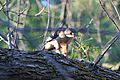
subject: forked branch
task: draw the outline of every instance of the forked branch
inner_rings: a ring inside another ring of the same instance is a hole
[[[103,4],[102,0],[99,0],[99,2],[102,8],[106,14],[113,23],[117,29],[118,31],[118,33],[106,44],[104,49],[100,55],[99,53],[99,55],[95,61],[94,67],[97,65],[104,56],[105,54],[109,49],[116,41],[119,37],[120,35],[120,31],[119,27],[112,17],[110,16]],[[118,17],[119,17],[119,16],[118,15]]]

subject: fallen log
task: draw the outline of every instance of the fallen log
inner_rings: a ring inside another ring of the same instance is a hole
[[[63,56],[63,55],[55,53],[56,52],[45,51],[41,51],[29,52],[17,50],[11,49],[1,49],[0,47],[0,80],[120,80],[120,73],[118,72],[113,71],[102,67],[97,65],[96,67],[93,67],[93,64],[88,63],[84,62],[81,62],[77,60],[68,58]]]

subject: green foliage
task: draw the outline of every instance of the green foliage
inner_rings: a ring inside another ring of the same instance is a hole
[[[78,41],[79,47],[76,47],[73,41],[70,48],[70,52],[69,56],[72,58],[78,58],[78,60],[81,56],[81,54],[83,54],[85,59],[88,61],[88,58],[85,58],[88,55],[92,61],[97,57],[99,53],[101,53],[105,45],[114,35],[115,34],[109,35],[98,33],[102,30],[105,30],[113,32],[116,32],[116,29],[114,25],[111,21],[102,10],[98,0],[69,0],[67,11],[67,19],[66,19],[68,24],[75,28],[80,28],[82,25],[83,29],[89,23],[91,19],[93,19],[93,23],[88,26],[88,28],[98,31],[95,33],[89,33],[90,31],[89,32],[84,34],[78,33]],[[40,11],[40,10],[37,4],[36,5],[36,0],[24,0],[20,0],[20,12],[26,12],[27,15],[22,15],[18,16],[17,11],[18,13],[18,1],[16,0],[9,0],[9,10],[12,11],[17,12],[15,13],[9,12],[9,17],[14,20],[10,20],[10,23],[14,26],[16,26],[18,24],[14,21],[18,21],[18,19],[20,16],[20,21],[18,22],[23,22],[23,25],[20,24],[16,27],[19,28],[24,28],[28,29],[31,28],[31,30],[24,30],[20,32],[18,30],[18,34],[20,34],[23,36],[19,36],[18,42],[21,41],[27,46],[25,46],[26,50],[28,50],[32,51],[38,49],[39,47],[42,43],[44,37],[43,36],[45,31],[33,30],[33,28],[44,28],[47,26],[48,16],[48,8],[47,6],[40,15],[36,16],[34,15]],[[62,3],[61,5],[62,0],[53,0],[51,1],[50,10],[50,27],[59,27],[61,22],[60,19],[62,11]],[[103,62],[114,63],[114,64],[120,61],[120,48],[119,50],[120,44],[120,40],[118,40],[111,48],[108,52],[108,57],[105,56],[103,60]],[[108,9],[107,10],[115,20],[119,22],[115,13],[115,12],[111,6],[109,0],[105,0],[106,3],[105,4]],[[7,35],[8,33],[8,28],[7,24],[0,21],[0,33],[4,34],[2,35]],[[3,9],[0,10],[0,19],[7,21],[8,19],[5,12],[6,8],[6,6],[4,6]],[[7,48],[7,44],[5,42],[1,41],[0,42],[0,47],[5,48]],[[120,5],[120,1],[119,0],[115,0],[117,1],[114,1],[116,7],[119,9]],[[2,5],[5,1],[6,0],[1,0],[0,9],[2,6]],[[50,35],[51,31],[50,33],[49,31],[47,35]],[[87,55],[85,55],[84,55],[85,53],[86,51]],[[30,7],[27,6],[31,5],[30,6]],[[40,1],[42,0],[38,0]]]
[[[95,54],[98,54],[101,49],[99,45],[97,45],[97,40],[96,42],[95,38],[91,37],[93,36],[80,34],[78,36],[79,43],[77,44],[80,46],[77,46],[73,45],[72,48],[72,52],[70,56],[72,58],[79,58],[81,55],[81,58],[83,58],[87,61],[94,61]]]

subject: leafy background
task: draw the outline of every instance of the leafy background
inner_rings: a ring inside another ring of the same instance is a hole
[[[106,43],[114,36],[117,31],[114,25],[109,18],[108,18],[103,10],[100,5],[98,0],[68,0],[67,7],[67,18],[66,20],[67,24],[74,28],[83,28],[87,26],[91,20],[93,20],[91,24],[85,29],[89,30],[85,33],[82,33],[78,32],[78,36],[77,36],[79,43],[80,46],[78,47],[75,46],[74,42],[70,44],[69,49],[69,57],[72,58],[76,59],[80,59],[81,54],[87,53],[90,57],[90,61],[93,61],[94,61],[99,54],[103,50]],[[9,2],[9,14],[10,24],[18,30],[13,33],[17,35],[16,39],[18,47],[18,49],[22,50],[31,51],[39,50],[43,42],[45,30],[41,30],[46,28],[48,19],[48,4],[47,0],[8,0]],[[118,65],[119,67],[120,63],[120,39],[118,39],[113,46],[109,49],[104,57],[101,62],[101,65],[109,68],[114,69],[114,66]],[[50,21],[49,28],[55,28],[60,26],[63,9],[62,4],[65,0],[50,0]],[[6,14],[6,0],[0,0],[0,34],[4,35],[5,37],[8,33],[8,17]],[[113,1],[111,0],[104,0],[104,5],[106,8],[108,12],[114,19],[117,23],[119,26],[120,21],[118,18],[114,9],[111,5],[110,1]],[[120,11],[120,1],[118,0],[114,0],[113,2],[118,11],[119,13]],[[8,46],[2,39],[0,42],[0,47],[3,48],[8,48]],[[36,16],[34,15],[36,14],[43,9],[43,6],[45,8],[41,13],[40,15]],[[52,31],[48,31],[47,36],[49,36],[51,32]],[[86,57],[88,56],[82,56],[87,60],[85,61],[89,61]],[[14,28],[9,29],[12,31],[13,29]],[[20,15],[18,14],[21,13]]]

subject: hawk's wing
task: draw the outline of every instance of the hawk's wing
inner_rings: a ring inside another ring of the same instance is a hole
[[[54,39],[58,38],[59,37],[59,33],[63,30],[61,27],[59,28],[49,36],[46,40],[46,42],[49,42],[53,40]]]

